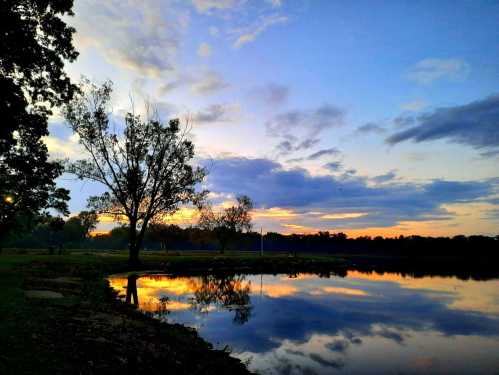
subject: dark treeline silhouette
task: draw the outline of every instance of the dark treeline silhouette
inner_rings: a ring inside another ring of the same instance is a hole
[[[264,252],[311,253],[320,254],[355,255],[426,256],[476,256],[499,257],[499,236],[492,237],[476,235],[472,236],[436,237],[410,236],[400,236],[395,238],[367,237],[348,238],[344,233],[319,232],[315,234],[296,234],[286,235],[270,232],[265,234],[263,240]],[[129,231],[128,226],[118,226],[108,233],[91,236],[86,235],[88,229],[83,221],[71,218],[62,225],[54,225],[51,220],[41,222],[29,231],[13,233],[4,243],[5,247],[16,248],[34,248],[42,249],[51,246],[61,246],[68,249],[122,250],[127,248]],[[219,237],[215,231],[196,227],[182,228],[176,225],[155,224],[151,226],[146,233],[143,246],[147,250],[197,250],[220,251]],[[233,234],[227,248],[240,251],[260,251],[261,237],[258,232],[241,232]]]

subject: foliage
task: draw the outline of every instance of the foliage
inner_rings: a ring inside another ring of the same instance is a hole
[[[67,213],[66,202],[69,198],[67,190],[57,188],[53,180],[63,172],[60,163],[49,161],[47,149],[41,138],[48,135],[47,120],[52,108],[60,105],[72,96],[75,89],[63,70],[65,61],[72,61],[78,56],[72,44],[73,28],[67,26],[61,17],[72,14],[72,1],[44,0],[7,0],[0,3],[0,33],[1,37],[0,56],[0,113],[2,113],[2,125],[0,129],[0,236],[5,234],[19,222],[18,215],[35,215],[39,211],[53,207],[63,213]]]
[[[250,231],[252,227],[250,212],[253,207],[253,203],[249,197],[244,195],[237,197],[237,205],[225,208],[218,212],[214,211],[211,205],[207,204],[201,207],[199,223],[200,228],[212,231],[217,238],[220,244],[220,249],[222,253],[226,250],[227,245],[230,240],[236,233],[240,233],[244,231]]]
[[[95,229],[99,220],[98,221],[98,216],[96,212],[94,211],[82,211],[78,214],[77,218],[80,222],[80,226],[81,225],[83,229],[84,237],[87,238],[89,237],[91,231]]]
[[[191,167],[190,162],[194,156],[194,145],[188,138],[188,129],[181,129],[178,119],[170,120],[168,125],[164,125],[156,116],[148,116],[144,121],[140,116],[130,112],[126,114],[122,132],[112,125],[108,109],[112,90],[110,81],[98,86],[84,79],[81,84],[81,93],[65,107],[65,118],[78,137],[89,158],[67,164],[67,171],[74,174],[81,179],[89,179],[103,184],[110,190],[103,194],[89,199],[89,206],[98,213],[112,215],[115,219],[127,221],[130,229],[129,236],[130,262],[137,263],[139,251],[149,222],[176,212],[182,204],[192,202],[197,203],[205,194],[196,192],[196,185],[204,179],[205,173],[204,169]]]

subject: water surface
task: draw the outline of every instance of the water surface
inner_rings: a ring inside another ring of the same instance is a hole
[[[109,279],[113,287],[123,292],[123,298],[138,305],[140,309],[166,321],[181,323],[198,329],[201,336],[219,348],[230,347],[233,355],[249,362],[249,368],[263,374],[333,374],[337,373],[370,374],[499,374],[499,280],[478,281],[458,279],[454,277],[405,277],[395,273],[378,274],[349,271],[346,277],[322,278],[313,274],[285,275],[245,275],[185,277],[174,277],[166,275],[145,275],[137,278],[116,276]]]

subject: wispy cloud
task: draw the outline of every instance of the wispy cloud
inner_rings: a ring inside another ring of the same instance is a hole
[[[339,155],[341,153],[340,152],[337,148],[331,147],[333,148],[323,149],[318,151],[312,154],[307,157],[307,160],[316,160],[322,157],[327,156]]]
[[[192,119],[195,124],[199,124],[216,123],[234,121],[234,117],[240,113],[240,106],[236,104],[215,104],[207,107],[206,109],[199,111],[193,115]]]
[[[196,73],[182,74],[174,79],[162,84],[159,88],[159,95],[164,95],[174,90],[187,87],[192,93],[200,95],[208,95],[229,87],[229,85],[219,73],[211,70],[204,70]]]
[[[386,132],[386,129],[379,125],[375,123],[370,122],[358,127],[355,131],[355,133],[361,135],[374,133],[378,134],[382,134]]]
[[[278,152],[278,156],[288,155],[294,152],[302,150],[307,150],[317,145],[321,140],[313,138],[306,139],[300,142],[294,137],[287,137],[289,138],[281,142],[275,147]]]
[[[326,104],[315,109],[309,110],[293,110],[276,115],[271,120],[266,123],[267,132],[273,136],[285,136],[290,134],[296,130],[301,130],[311,135],[316,135],[327,129],[340,126],[344,124],[345,112],[337,106]]]
[[[392,181],[397,177],[396,172],[396,170],[392,170],[384,174],[376,176],[370,179],[374,182],[379,184]]]
[[[454,81],[466,78],[470,71],[470,67],[468,63],[461,59],[455,58],[446,59],[428,58],[420,61],[410,68],[407,77],[408,79],[424,85],[430,84],[435,81],[441,79],[453,80]]]
[[[325,168],[333,172],[335,172],[340,171],[343,167],[343,166],[342,162],[338,161],[333,161],[335,162],[330,162],[325,164],[324,167]]]
[[[293,163],[304,161],[311,161],[320,159],[324,157],[325,156],[337,156],[341,154],[341,153],[337,148],[333,147],[325,149],[322,149],[304,157],[295,158],[288,160],[288,162]]]
[[[289,96],[290,90],[288,86],[270,82],[264,85],[258,86],[251,89],[248,94],[249,97],[254,100],[262,103],[268,106],[274,107],[282,105],[286,102]]]
[[[276,14],[272,15],[267,15],[263,16],[253,25],[249,27],[238,30],[234,30],[232,33],[238,35],[236,39],[233,44],[233,48],[239,48],[246,44],[253,42],[258,36],[274,25],[286,23],[289,17],[281,15]]]

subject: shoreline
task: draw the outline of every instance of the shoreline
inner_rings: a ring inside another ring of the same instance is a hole
[[[143,252],[141,267],[133,269],[128,267],[126,253],[77,253],[51,256],[38,253],[19,254],[4,252],[0,257],[0,300],[0,374],[88,374],[105,373],[153,374],[168,371],[178,374],[250,374],[245,365],[227,351],[215,349],[192,329],[178,324],[165,323],[146,315],[117,298],[119,292],[112,289],[106,277],[114,274],[147,273],[164,273],[176,276],[191,276],[203,274],[279,274],[315,273],[322,277],[345,276],[349,270],[355,268],[363,272],[396,272],[416,277],[427,275],[480,279],[499,277],[495,260],[487,263],[483,260],[467,262],[457,258],[428,261],[422,258],[415,262],[414,258],[359,257],[316,255],[301,255],[297,256],[271,255],[262,256],[245,254],[209,255],[190,254],[168,255]]]
[[[118,292],[113,290],[106,279],[111,273],[140,271],[129,269],[123,257],[79,255],[11,255],[3,253],[0,257],[0,281],[3,287],[1,293],[5,302],[0,310],[1,331],[0,350],[0,373],[5,374],[110,374],[118,372],[132,374],[157,374],[167,371],[178,374],[247,374],[251,373],[239,359],[232,357],[228,351],[216,349],[198,335],[197,331],[182,325],[162,322],[146,315],[117,298]],[[342,268],[343,262],[335,259],[297,259],[281,257],[250,258],[246,257],[186,257],[168,262],[145,255],[141,267],[141,271],[162,270],[172,273],[245,271],[252,267],[260,272],[302,271],[333,272],[335,268]]]

